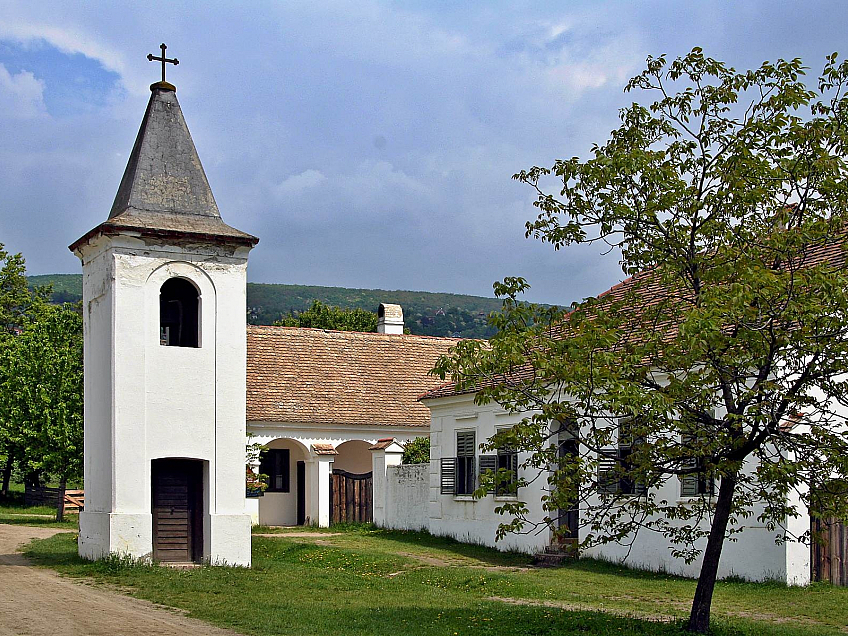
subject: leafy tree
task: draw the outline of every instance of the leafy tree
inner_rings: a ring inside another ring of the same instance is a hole
[[[410,464],[429,463],[430,459],[430,437],[416,437],[405,444],[402,459],[402,464]]]
[[[376,332],[378,318],[376,314],[362,309],[346,309],[327,305],[315,299],[309,309],[297,314],[293,313],[276,321],[274,325],[283,326],[308,327],[313,328],[365,332]]]
[[[0,353],[0,365],[3,380],[0,386],[0,418],[7,426],[7,432],[24,453],[18,459],[26,473],[47,473],[59,479],[60,493],[57,509],[57,521],[63,518],[63,492],[68,481],[81,478],[83,458],[83,352],[82,317],[73,307],[46,305],[25,327],[20,335],[7,339]]]
[[[648,106],[634,103],[620,112],[621,124],[586,160],[571,158],[518,173],[515,178],[537,190],[538,217],[527,223],[527,234],[560,249],[573,244],[598,243],[618,251],[628,282],[604,295],[574,305],[569,312],[518,303],[517,297],[529,286],[522,278],[508,278],[494,286],[505,307],[493,320],[499,331],[488,345],[463,341],[436,369],[453,377],[459,390],[475,390],[477,403],[496,402],[526,415],[521,424],[489,441],[488,449],[508,445],[530,453],[523,470],[548,475],[545,522],[556,527],[557,511],[579,509],[581,548],[610,542],[631,543],[638,532],[656,531],[668,538],[673,554],[691,560],[704,553],[687,629],[701,633],[708,631],[712,595],[723,545],[752,516],[775,532],[778,541],[792,539],[786,520],[811,508],[814,515],[848,519],[848,500],[834,485],[848,477],[848,438],[845,419],[848,388],[848,277],[845,270],[845,228],[848,221],[848,97],[848,65],[829,55],[815,90],[806,87],[801,60],[780,61],[741,73],[694,50],[682,58],[648,57],[646,69],[625,87],[648,96]],[[679,480],[697,480],[699,496],[689,503],[659,499],[656,487]],[[498,533],[533,529],[524,503],[501,505],[509,519]],[[624,455],[615,447],[619,439],[628,444]],[[715,497],[708,496],[711,480],[717,483]]]
[[[28,317],[42,305],[50,292],[49,288],[37,288],[32,291],[28,289],[25,273],[25,260],[21,254],[9,254],[0,243],[0,318],[0,348],[6,347],[9,340],[22,330]],[[3,456],[1,494],[7,497],[12,469],[16,460],[22,457],[23,451],[6,432],[9,424],[0,418],[0,452]]]

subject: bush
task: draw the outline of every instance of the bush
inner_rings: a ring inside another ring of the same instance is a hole
[[[406,444],[404,450],[402,461],[403,464],[412,464],[429,463],[430,459],[430,437],[417,437]]]

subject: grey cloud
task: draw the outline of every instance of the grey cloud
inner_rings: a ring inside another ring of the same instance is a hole
[[[628,76],[640,69],[647,54],[682,54],[696,44],[741,68],[781,56],[801,56],[815,68],[831,50],[845,49],[844,7],[840,2],[780,3],[578,2],[404,3],[403,7],[376,1],[194,7],[159,1],[92,5],[9,3],[0,38],[14,46],[38,36],[61,50],[83,52],[116,77],[101,105],[61,115],[40,110],[37,87],[50,95],[51,85],[35,74],[0,77],[0,241],[26,254],[32,272],[79,271],[66,245],[106,217],[158,69],[143,58],[164,40],[182,64],[169,71],[225,221],[262,238],[251,259],[249,278],[260,281],[419,289],[490,294],[492,280],[522,274],[532,283],[531,300],[563,303],[604,290],[622,277],[615,255],[600,256],[596,248],[560,251],[523,238],[523,222],[534,216],[532,191],[510,180],[512,173],[535,164],[548,165],[557,157],[584,155],[617,124],[617,109],[635,98],[620,91]]]

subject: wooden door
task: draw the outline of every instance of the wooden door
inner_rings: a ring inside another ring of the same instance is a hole
[[[202,462],[195,460],[171,459],[162,459],[152,461],[153,557],[155,561],[166,562],[198,562],[202,556],[202,485]]]
[[[575,540],[578,538],[579,516],[579,503],[570,509],[558,509],[557,525],[558,529],[562,531],[561,539],[566,540]],[[579,452],[579,444],[576,438],[572,437],[566,437],[560,434],[558,450],[558,457],[562,458],[578,456]]]
[[[337,468],[331,475],[330,488],[331,514],[330,523],[350,522],[357,523],[370,523],[373,519],[373,483],[372,472],[361,474],[354,474]]]
[[[839,586],[848,586],[848,527],[834,518],[823,520],[813,517],[811,521],[811,532],[822,541],[811,541],[811,577],[813,581],[826,581]]]
[[[305,501],[306,497],[305,482],[305,461],[298,461],[296,465],[296,495],[297,499],[296,503],[297,507],[297,512],[296,521],[297,525],[304,525],[306,517],[306,505]]]

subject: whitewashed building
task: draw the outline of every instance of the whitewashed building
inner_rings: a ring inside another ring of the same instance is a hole
[[[152,84],[150,100],[109,217],[69,247],[82,260],[85,363],[85,509],[80,516],[79,553],[90,560],[113,552],[162,561],[202,561],[246,566],[250,564],[250,517],[245,510],[245,446],[246,274],[248,254],[258,239],[223,223],[171,84],[163,81]]]
[[[517,424],[526,413],[509,414],[496,404],[482,406],[474,405],[474,393],[455,394],[450,386],[430,392],[423,402],[431,409],[431,460],[427,487],[430,493],[428,528],[431,533],[508,550],[536,554],[551,549],[558,552],[561,542],[546,525],[525,534],[509,534],[500,541],[495,541],[498,525],[511,519],[494,511],[500,502],[519,499],[528,504],[528,518],[539,521],[553,514],[542,509],[542,496],[546,494],[547,482],[545,475],[513,496],[500,496],[494,493],[476,500],[468,494],[476,487],[482,465],[479,444],[486,441],[500,429]],[[745,527],[734,542],[725,542],[720,562],[719,577],[736,576],[755,581],[776,580],[795,585],[805,585],[811,581],[810,546],[798,541],[775,542],[776,531],[755,520],[759,511],[755,510],[753,517],[743,521]],[[697,578],[700,569],[700,559],[688,564],[682,559],[671,556],[667,537],[654,532],[641,531],[631,543],[612,543],[587,549],[582,555],[618,562],[626,559],[626,563],[635,567]],[[699,495],[684,491],[684,484],[678,478],[669,478],[654,494],[658,500],[688,502]],[[809,528],[809,516],[803,514],[787,520],[789,530],[799,536]],[[516,453],[512,466],[520,465],[528,456]],[[470,467],[463,475],[457,467],[464,461]],[[588,529],[581,527],[577,539],[583,540]],[[501,465],[507,468],[505,456],[501,455]]]
[[[544,511],[541,500],[548,494],[547,472],[535,479],[537,472],[517,474],[533,481],[509,498],[493,493],[476,500],[470,494],[478,487],[480,471],[489,468],[507,468],[515,470],[529,456],[502,451],[483,456],[478,448],[499,430],[518,424],[529,412],[510,414],[496,404],[476,405],[474,391],[459,392],[449,383],[427,393],[421,400],[431,410],[431,459],[429,481],[429,529],[432,533],[483,544],[530,553],[558,551],[562,543],[584,541],[591,530],[580,522],[588,504],[601,507],[598,494],[575,511]],[[783,520],[783,527],[767,527],[759,518],[764,509],[762,502],[754,502],[751,516],[734,521],[741,531],[723,545],[718,577],[736,576],[755,581],[777,580],[794,585],[808,584],[817,568],[816,577],[835,581],[842,580],[844,569],[818,546],[811,546],[797,539],[811,530],[811,518],[799,492],[792,492],[789,502],[799,513]],[[700,557],[691,563],[672,555],[668,538],[661,533],[643,529],[633,537],[588,548],[580,554],[616,562],[624,560],[635,567],[695,577],[700,573]],[[655,500],[688,506],[709,500],[718,493],[714,481],[692,475],[682,479],[671,477],[650,491]],[[495,541],[498,526],[512,519],[494,511],[496,506],[510,499],[527,502],[529,520],[540,523],[526,534],[508,534],[499,542]],[[577,452],[578,448],[572,432],[547,431],[551,445],[557,444],[560,454]],[[613,491],[623,499],[647,494],[633,481],[623,487],[614,479]],[[616,437],[608,450],[608,458],[620,457],[629,450],[630,442]],[[560,538],[542,522],[547,516],[573,531]],[[837,545],[845,543],[844,525],[832,524],[828,531]],[[839,245],[823,249],[818,258],[842,258]],[[632,278],[604,293],[623,298]],[[797,421],[785,422],[787,432],[803,436],[805,427]],[[756,470],[756,461],[752,458],[743,466],[743,472]],[[603,462],[599,462],[597,481],[602,484]],[[707,543],[704,537],[696,545],[702,549]],[[615,459],[607,459],[614,469]],[[684,525],[680,520],[669,523]]]
[[[152,94],[109,217],[69,247],[82,260],[85,352],[85,508],[80,517],[79,555],[92,560],[113,553],[162,561],[250,564],[250,525],[330,524],[332,484],[352,479],[356,492],[336,493],[336,513],[356,510],[355,520],[371,519],[371,447],[388,435],[403,441],[428,433],[429,412],[416,398],[441,382],[427,373],[456,340],[404,335],[402,308],[382,303],[378,309],[378,333],[357,333],[294,328],[246,326],[246,275],[248,254],[259,240],[223,222],[181,111],[174,86],[164,81],[151,85]],[[245,499],[246,432],[267,448],[260,465],[251,467],[270,476],[269,490],[261,497]]]
[[[356,520],[370,516],[372,457],[370,448],[383,438],[392,437],[402,442],[428,434],[430,419],[428,409],[416,400],[423,392],[441,383],[437,377],[427,375],[439,356],[445,353],[457,340],[402,334],[403,317],[399,305],[380,305],[378,334],[283,327],[249,326],[247,333],[247,427],[255,440],[268,448],[257,471],[269,475],[269,488],[262,497],[247,500],[255,524],[274,525],[330,524],[334,504],[339,515],[339,492],[331,502],[331,486],[345,476],[349,483],[365,480],[364,491],[358,494],[362,511]]]

